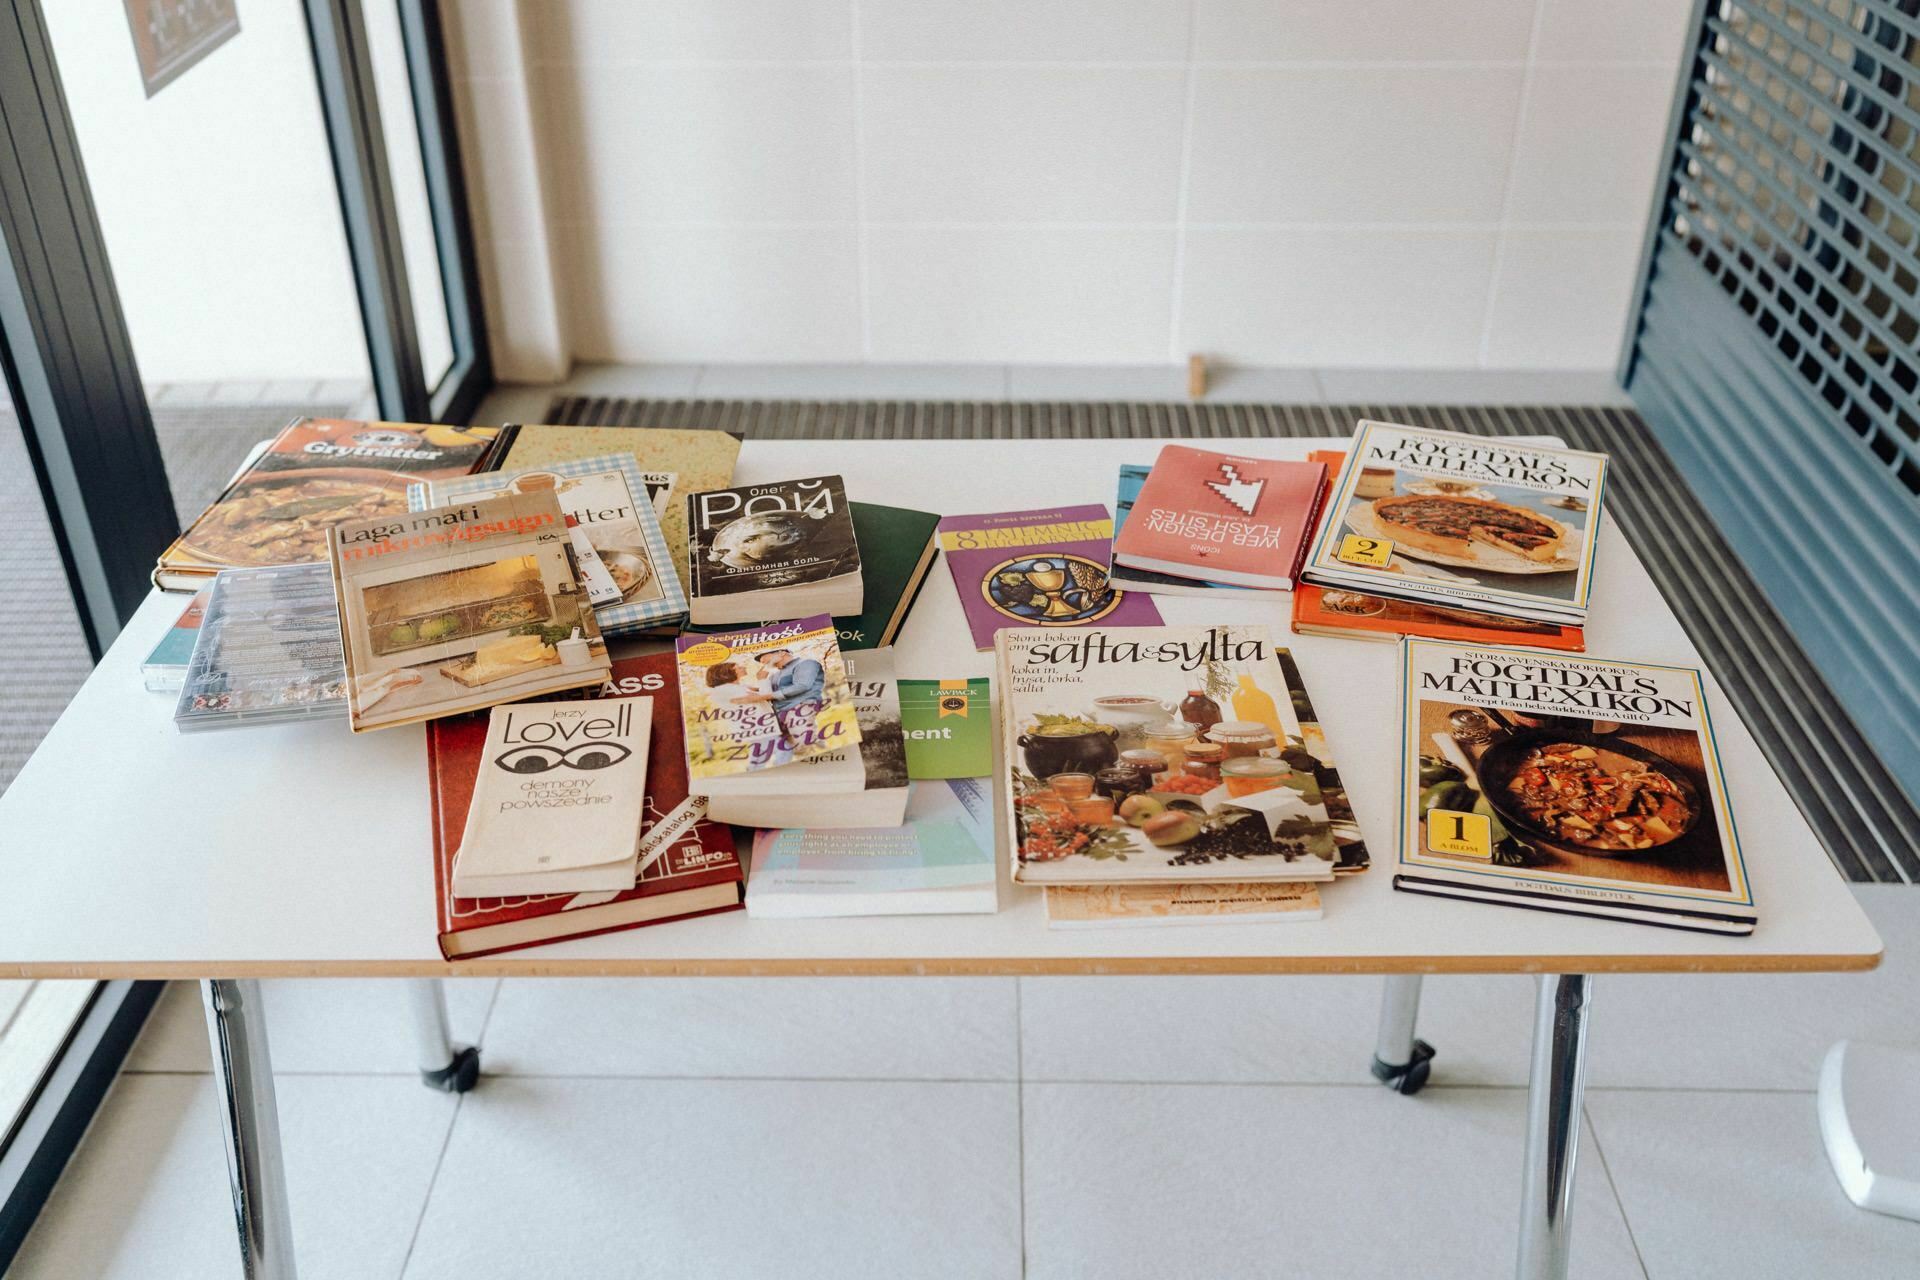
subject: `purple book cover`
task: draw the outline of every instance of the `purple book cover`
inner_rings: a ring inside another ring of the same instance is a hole
[[[1093,504],[1073,507],[944,517],[938,526],[939,538],[977,649],[992,649],[996,631],[1007,626],[1156,626],[1163,622],[1150,595],[1117,591],[1108,582],[1113,524],[1106,506]]]

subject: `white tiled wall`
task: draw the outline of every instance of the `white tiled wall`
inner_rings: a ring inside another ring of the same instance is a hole
[[[514,231],[527,183],[546,190],[560,325],[577,360],[1087,363],[1164,364],[1196,351],[1234,363],[1396,367],[1599,368],[1615,357],[1689,10],[1687,0],[710,0],[463,0],[462,15],[502,15],[519,32],[536,136],[519,196],[483,168],[475,199],[511,206],[495,224],[523,256],[529,238]]]

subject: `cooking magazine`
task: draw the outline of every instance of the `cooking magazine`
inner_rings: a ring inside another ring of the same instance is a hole
[[[346,660],[351,727],[359,731],[427,719],[602,682],[610,666],[605,644],[579,581],[564,516],[552,492],[511,494],[335,525],[329,531],[331,561]]]
[[[1756,915],[1715,746],[1700,673],[1695,669],[1415,639],[1404,642],[1401,840],[1397,889],[1725,933],[1751,933]]]

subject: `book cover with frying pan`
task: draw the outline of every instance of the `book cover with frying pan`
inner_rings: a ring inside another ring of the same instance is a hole
[[[1403,731],[1401,844],[1396,889],[1731,934],[1751,933],[1757,917],[1715,746],[1701,673],[1691,668],[1412,639],[1402,645]]]
[[[337,522],[406,512],[408,484],[465,476],[484,466],[498,428],[301,418],[288,423],[265,449],[160,557],[152,579],[163,590],[198,591],[221,569],[266,567],[323,562],[327,559],[327,529]]]
[[[1302,571],[1303,579],[1320,586],[1574,626],[1584,624],[1608,462],[1605,454],[1362,420],[1353,438]]]

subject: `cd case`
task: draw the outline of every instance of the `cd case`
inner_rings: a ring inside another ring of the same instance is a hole
[[[193,731],[305,719],[344,718],[347,710],[343,653],[330,566],[322,564],[226,570],[214,579],[174,715],[178,730]]]

